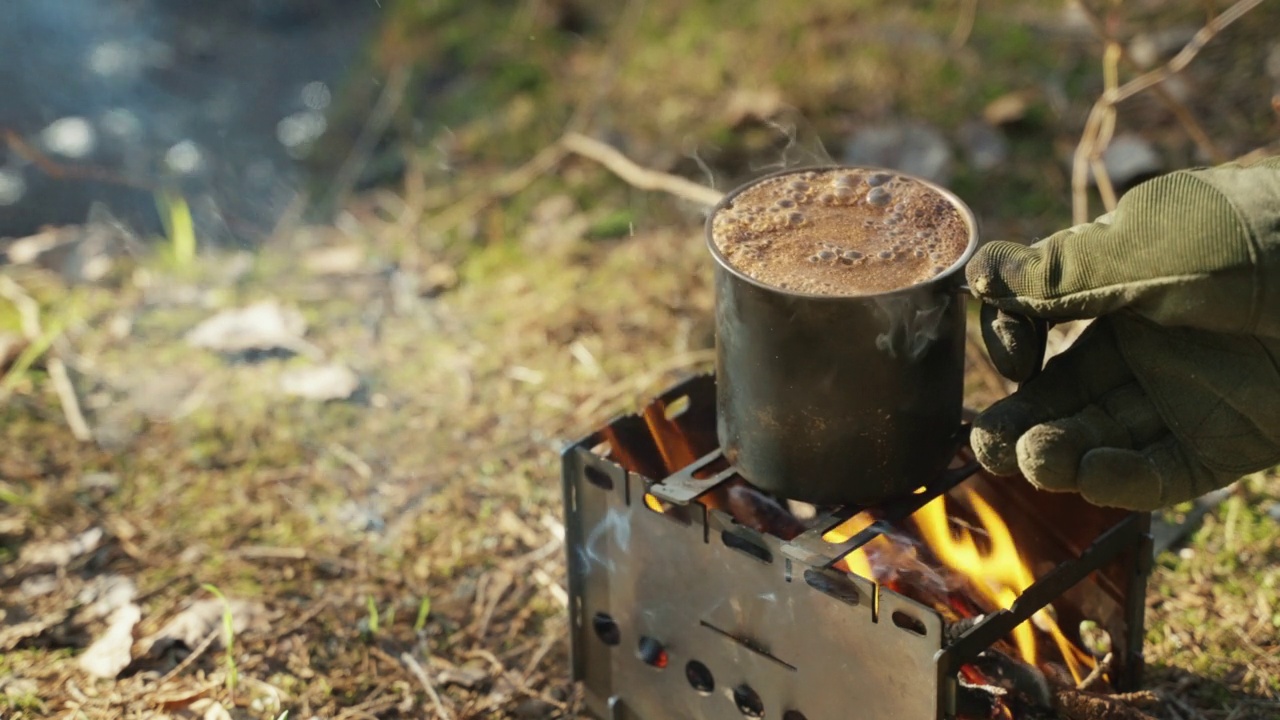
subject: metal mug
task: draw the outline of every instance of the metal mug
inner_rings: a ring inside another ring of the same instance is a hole
[[[706,239],[715,263],[717,431],[724,454],[754,486],[784,497],[819,504],[870,504],[911,493],[945,468],[959,444],[964,381],[965,305],[962,295],[964,266],[977,247],[978,233],[974,214],[957,196],[933,183],[882,167],[802,167],[755,180],[727,194],[707,218]],[[967,247],[950,267],[922,283],[883,293],[851,296],[814,295],[785,290],[757,281],[734,268],[720,252],[713,237],[714,217],[742,192],[760,182],[788,174],[840,170],[890,173],[930,188],[953,205],[969,228]]]

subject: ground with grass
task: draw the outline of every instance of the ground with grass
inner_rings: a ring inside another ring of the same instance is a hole
[[[1058,3],[1011,4],[1004,14],[980,8],[966,30],[962,4],[912,9],[861,3],[753,4],[746,10],[656,2],[591,13],[571,3],[524,3],[508,24],[488,25],[464,3],[441,2],[388,27],[377,63],[455,64],[483,81],[444,84],[432,110],[450,132],[424,139],[398,124],[371,168],[406,167],[403,187],[351,195],[333,226],[290,226],[252,253],[207,249],[192,263],[171,250],[115,257],[110,271],[95,283],[69,282],[60,267],[7,267],[12,291],[39,309],[35,349],[17,358],[0,386],[0,612],[0,686],[5,717],[190,717],[223,718],[570,717],[579,703],[568,677],[558,453],[563,445],[712,359],[710,274],[695,204],[632,188],[589,160],[544,154],[566,127],[609,139],[647,166],[725,186],[771,167],[835,156],[860,125],[908,117],[934,124],[957,147],[950,184],[976,207],[990,233],[1023,238],[1045,234],[1070,218],[1069,157],[1100,80],[1100,43],[1087,25],[1064,23]],[[1170,720],[1260,720],[1280,715],[1280,477],[1264,473],[1244,482],[1184,545],[1158,559],[1148,596],[1148,683],[1168,699],[1157,714]],[[1208,48],[1186,80],[1183,101],[1232,155],[1255,149],[1269,128],[1261,61],[1276,8],[1268,7]],[[209,316],[265,300],[297,313],[306,326],[288,349],[230,353],[192,346],[185,336]],[[1166,107],[1148,98],[1122,108],[1122,122],[1142,130],[1172,166],[1194,163],[1198,147]],[[1018,111],[995,126],[1010,145],[1003,164],[980,171],[966,158],[959,127],[989,111],[994,100]],[[284,393],[288,374],[334,363],[354,371],[360,386],[347,400],[321,402]],[[1205,3],[1128,17],[1124,38],[1204,21]],[[64,364],[92,437],[79,442],[68,423],[53,361]],[[970,401],[979,406],[1005,390],[972,349]],[[411,96],[401,114],[426,113]],[[3,327],[23,327],[16,305]]]

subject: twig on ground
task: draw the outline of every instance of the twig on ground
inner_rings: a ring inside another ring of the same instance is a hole
[[[1054,692],[1054,707],[1065,720],[1157,720],[1150,715],[1115,696],[1096,694],[1067,688]]]
[[[93,439],[92,432],[85,418],[65,364],[58,355],[53,343],[49,341],[48,356],[46,368],[68,425],[73,435],[78,441],[87,442]],[[7,276],[0,276],[0,295],[11,302],[17,309],[23,334],[33,348],[44,340],[45,332],[41,325],[39,304],[16,282]]]
[[[322,599],[298,618],[286,629],[278,633],[278,637],[282,638],[291,634],[299,630],[322,612],[329,607],[330,603],[327,599]]]
[[[73,436],[80,442],[90,442],[93,438],[93,434],[81,410],[74,387],[70,379],[65,363],[56,355],[50,357],[46,364],[46,368]]]
[[[974,27],[977,12],[978,0],[961,0],[958,18],[948,41],[949,46],[953,51],[961,49],[966,45]]]
[[[355,141],[349,154],[335,174],[327,199],[331,207],[341,207],[385,132],[396,112],[403,102],[412,73],[406,65],[398,65],[389,72],[382,91]]]
[[[66,165],[53,160],[28,142],[12,129],[0,127],[0,137],[15,155],[35,166],[47,176],[57,180],[84,180],[121,186],[147,192],[154,192],[158,189],[152,185],[117,174],[105,168],[91,165]]]
[[[542,641],[537,649],[530,658],[525,667],[523,673],[524,682],[527,684],[531,676],[545,657],[559,640],[559,636],[555,634],[548,634]]]
[[[305,549],[289,547],[257,546],[246,546],[236,550],[236,554],[241,558],[247,560],[290,560],[294,561],[306,559],[307,553]]]
[[[403,652],[400,656],[400,660],[417,679],[430,699],[440,717],[444,720],[452,720],[452,715],[444,705],[429,676],[420,664],[407,652]]]
[[[1103,675],[1111,670],[1113,659],[1112,653],[1107,653],[1103,659],[1093,668],[1089,674],[1076,685],[1076,690],[1087,690],[1095,684],[1101,679]]]
[[[372,478],[373,472],[372,468],[361,458],[354,452],[337,442],[331,442],[329,446],[329,452],[349,467],[362,479],[367,481]]]
[[[475,635],[480,638],[485,637],[494,614],[504,596],[514,586],[514,575],[503,573],[497,576],[496,582],[491,582],[489,590],[486,594],[486,606],[477,624]]]
[[[157,681],[152,689],[158,689],[190,667],[211,647],[215,639],[223,632],[223,628],[219,626],[208,632],[198,645],[179,663]]]
[[[576,132],[569,132],[561,140],[562,146],[572,152],[597,162],[629,184],[640,189],[665,192],[701,205],[710,206],[717,204],[723,196],[722,192],[678,176],[641,167],[628,158],[615,148],[604,143]]]
[[[533,579],[541,586],[547,590],[552,596],[562,607],[567,608],[569,604],[567,593],[554,578],[540,568],[536,568],[532,574]]]
[[[1173,694],[1165,693],[1160,696],[1166,703],[1175,706],[1178,710],[1180,714],[1184,714],[1189,720],[1206,720],[1205,716]]]

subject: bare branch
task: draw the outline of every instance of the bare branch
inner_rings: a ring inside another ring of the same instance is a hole
[[[599,163],[628,183],[640,189],[665,192],[701,205],[712,206],[719,202],[724,193],[681,177],[641,167],[614,148],[602,142],[575,132],[569,132],[561,139],[561,145],[569,151],[595,161]]]

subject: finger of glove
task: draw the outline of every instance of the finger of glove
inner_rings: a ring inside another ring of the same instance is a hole
[[[1161,322],[1221,326],[1221,307],[1249,307],[1251,287],[1247,270],[1253,261],[1248,232],[1235,209],[1222,191],[1193,172],[1176,172],[1145,182],[1123,195],[1115,211],[1092,222],[1061,231],[1029,247],[1009,242],[992,242],[979,249],[965,267],[969,285],[976,296],[1007,311],[1049,319],[1077,319],[1095,317],[1129,307]],[[1206,300],[1204,288],[1188,291],[1199,280],[1233,269],[1241,272],[1240,282],[1215,283],[1213,294]]]
[[[1123,262],[1096,263],[1094,256],[1105,246],[1115,244],[1100,242],[1107,226],[1089,225],[1059,232],[1030,246],[1004,241],[991,242],[980,248],[966,266],[966,276],[973,293],[982,300],[1008,312],[1048,319],[1065,320],[1092,318],[1125,306],[1122,297],[1115,294],[1088,292],[1090,288],[1117,284],[1119,277],[1099,277],[1093,266],[1110,268],[1125,267]]]
[[[980,326],[987,353],[998,372],[1005,377],[1016,382],[1024,382],[1038,370],[1043,354],[1041,331],[1034,320],[1024,315],[1013,314],[984,303],[980,310]]]
[[[1031,427],[1071,416],[1094,404],[1112,391],[1133,382],[1134,378],[1120,354],[1110,323],[1103,319],[1095,323],[1065,352],[1049,361],[1042,372],[1019,388],[1014,394],[994,404],[974,420],[971,436],[971,443],[978,461],[989,471],[998,475],[1012,475],[1019,472],[1016,443]]]
[[[1079,488],[1084,498],[1093,504],[1136,510],[1154,510],[1192,499],[1226,483],[1231,478],[1222,478],[1191,459],[1175,436],[1168,435],[1140,450],[1101,448],[1085,454],[1080,463]]]
[[[1101,448],[1133,449],[1168,431],[1153,403],[1138,383],[1132,382],[1109,393],[1074,415],[1040,424],[1029,429],[1017,440],[1016,449],[1019,469],[1028,480],[1041,489],[1052,491],[1077,491],[1079,487],[1079,470],[1082,459],[1088,452]]]

